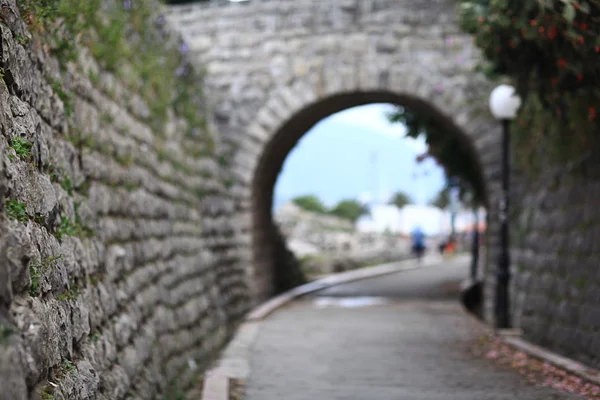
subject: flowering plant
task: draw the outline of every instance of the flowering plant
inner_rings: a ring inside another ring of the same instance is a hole
[[[526,152],[523,159],[540,154],[535,149],[546,144],[544,151],[566,160],[594,144],[597,137],[597,111],[600,101],[600,0],[461,0],[460,11],[460,21],[463,29],[474,36],[475,43],[481,49],[486,61],[484,71],[491,76],[504,75],[510,77],[524,102],[515,124],[517,147]]]

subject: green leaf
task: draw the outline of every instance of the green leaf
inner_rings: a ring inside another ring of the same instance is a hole
[[[576,12],[576,11],[573,5],[569,3],[570,4],[565,4],[565,7],[563,11],[563,15],[566,20],[570,22],[573,22],[575,18]]]

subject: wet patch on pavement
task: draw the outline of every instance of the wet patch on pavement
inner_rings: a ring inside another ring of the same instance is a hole
[[[333,307],[342,308],[356,308],[390,304],[390,299],[383,297],[361,296],[356,297],[316,297],[312,300],[316,308],[329,308]]]

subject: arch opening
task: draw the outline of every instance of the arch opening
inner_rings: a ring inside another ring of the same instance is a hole
[[[354,92],[332,95],[313,102],[297,111],[277,128],[262,147],[251,180],[251,198],[253,273],[256,300],[260,301],[302,283],[303,279],[297,261],[286,247],[284,238],[274,222],[272,213],[275,184],[287,157],[303,136],[322,120],[340,111],[359,106],[376,103],[388,103],[404,107],[431,118],[449,134],[459,139],[460,146],[467,150],[477,171],[476,177],[484,188],[485,208],[489,200],[488,189],[480,157],[474,144],[464,131],[454,122],[452,116],[447,115],[430,102],[416,96],[395,93],[387,91],[371,91],[369,92]]]

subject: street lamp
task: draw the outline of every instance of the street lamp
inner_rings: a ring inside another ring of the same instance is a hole
[[[501,225],[500,238],[500,253],[498,261],[496,295],[496,327],[502,329],[510,328],[509,303],[509,295],[508,290],[510,278],[509,228],[508,223],[509,197],[509,164],[510,134],[509,129],[511,120],[515,118],[518,110],[521,105],[521,100],[515,92],[515,89],[511,86],[503,84],[495,88],[492,92],[489,99],[491,112],[494,117],[501,122],[503,132],[502,149],[502,191],[499,203],[499,217]]]
[[[448,181],[448,191],[450,207],[451,219],[451,235],[450,233],[451,240],[455,241],[456,231],[456,215],[458,210],[459,196],[459,180],[455,177],[450,177]]]

